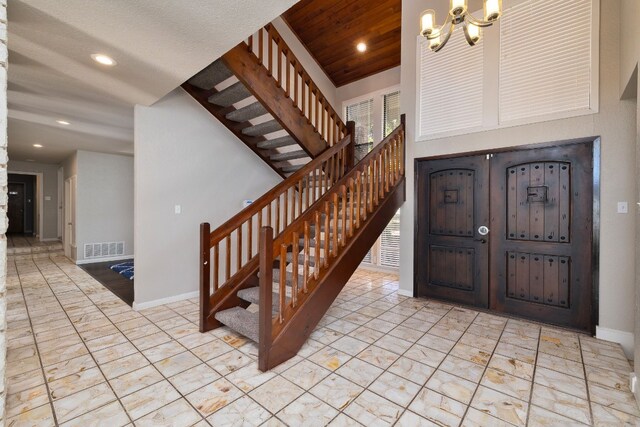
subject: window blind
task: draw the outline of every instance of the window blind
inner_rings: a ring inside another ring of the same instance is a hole
[[[373,132],[373,98],[350,105],[348,105],[346,109],[346,115],[347,121],[354,121],[356,125],[356,134],[355,138],[356,144],[356,160],[359,161],[372,149],[374,141]]]
[[[383,114],[383,138],[389,135],[400,123],[400,91],[395,92],[384,95],[383,104],[384,109]]]
[[[420,137],[428,137],[435,134],[479,127],[483,126],[483,67],[484,45],[482,39],[474,46],[469,46],[461,30],[457,29],[444,49],[436,53],[430,50],[426,39],[420,36],[419,103]]]
[[[500,123],[578,110],[586,110],[590,109],[592,49],[592,0],[574,0],[567,2],[559,2],[555,0],[527,0],[505,10],[500,25],[500,38],[501,50],[500,54],[499,117]]]

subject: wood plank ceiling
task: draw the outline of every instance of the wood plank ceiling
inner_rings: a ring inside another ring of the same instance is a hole
[[[351,0],[302,0],[282,15],[284,19],[333,82],[338,87],[400,65],[401,33],[401,0],[381,0],[373,1]],[[356,45],[361,42],[367,43],[367,50],[363,53],[357,51]]]

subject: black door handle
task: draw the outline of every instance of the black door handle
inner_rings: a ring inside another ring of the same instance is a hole
[[[486,244],[487,242],[487,240],[483,238],[477,239],[479,238],[474,238],[474,241],[477,241],[483,244]]]

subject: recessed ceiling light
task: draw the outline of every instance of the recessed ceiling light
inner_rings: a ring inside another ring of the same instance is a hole
[[[363,42],[359,42],[356,47],[359,52],[365,52],[367,49],[367,45]]]
[[[117,63],[114,59],[106,55],[97,53],[91,55],[91,58],[95,61],[103,65],[108,66],[115,66]]]
[[[56,124],[57,123],[61,125],[67,126],[70,125],[70,122],[63,120],[56,120]]]
[[[43,145],[39,144],[33,144],[33,147],[38,148],[43,148]]]

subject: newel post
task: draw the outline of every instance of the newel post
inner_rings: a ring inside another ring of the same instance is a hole
[[[350,142],[347,147],[346,152],[346,162],[347,170],[351,170],[355,165],[356,161],[355,157],[356,133],[356,125],[354,121],[348,121],[346,125],[347,127],[347,132],[350,138]]]
[[[273,293],[272,289],[273,283],[273,227],[266,226],[261,228],[260,232],[259,251],[259,353],[258,368],[263,372],[269,370],[269,353],[271,345],[272,335],[272,303]]]
[[[200,263],[199,267],[200,273],[200,332],[207,332],[207,319],[210,313],[210,282],[211,278],[210,273],[210,223],[201,223],[200,228]]]

